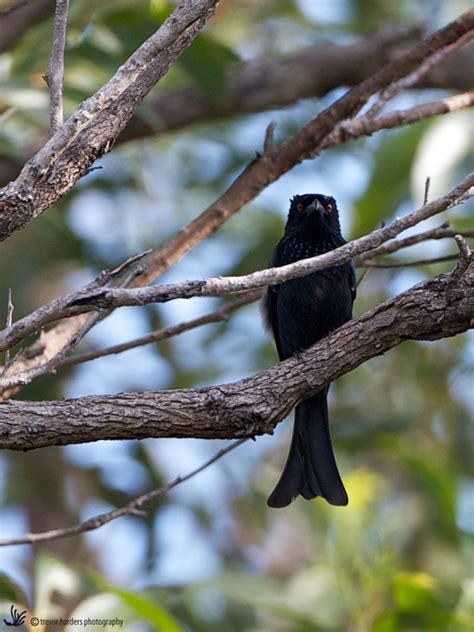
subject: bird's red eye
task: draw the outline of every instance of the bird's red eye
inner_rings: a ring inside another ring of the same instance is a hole
[[[304,208],[302,203],[300,201],[296,206],[296,210],[299,212],[303,211],[303,207]]]
[[[334,208],[332,203],[330,202],[326,205],[325,209],[328,214],[332,213]]]

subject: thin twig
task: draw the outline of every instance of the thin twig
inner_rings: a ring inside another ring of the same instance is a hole
[[[12,106],[4,111],[0,116],[0,124],[2,124],[5,122],[15,114],[18,110],[17,106]]]
[[[134,255],[130,257],[125,261],[116,267],[116,268],[109,272],[110,278],[115,278],[119,276],[127,269],[150,254],[153,250],[150,248],[142,252]]]
[[[64,53],[66,37],[67,17],[69,0],[56,0],[56,5],[53,35],[53,42],[50,56],[44,78],[50,90],[50,131],[52,135],[63,125],[63,96],[64,74]]]
[[[365,252],[369,252],[372,259],[374,250],[403,231],[423,221],[456,205],[459,197],[469,190],[474,194],[474,172],[471,172],[454,188],[447,194],[407,215],[396,219],[390,224],[325,254],[298,261],[289,265],[258,271],[244,276],[222,277],[192,280],[174,284],[166,284],[128,289],[118,288],[106,288],[91,292],[80,291],[55,300],[41,307],[0,332],[0,350],[4,350],[23,340],[27,336],[47,324],[59,319],[104,308],[108,309],[125,306],[165,302],[179,298],[190,298],[198,296],[220,296],[280,283],[289,279],[296,278],[343,263]]]
[[[263,151],[264,156],[270,154],[273,149],[273,137],[276,124],[274,121],[271,121],[266,128],[264,140]]]
[[[431,179],[429,175],[426,179],[425,183],[424,196],[423,201],[423,205],[426,205],[428,202],[429,192],[431,180]]]
[[[451,228],[446,222],[439,227],[415,234],[408,237],[388,242],[383,244],[379,247],[355,257],[355,265],[362,266],[364,262],[379,256],[391,254],[400,250],[430,240],[437,240],[447,238],[453,238],[456,234],[460,234],[464,237],[474,237],[474,230],[458,231]]]
[[[394,82],[381,92],[378,99],[366,113],[366,117],[373,118],[383,109],[383,107],[392,99],[403,90],[411,87],[420,81],[422,77],[428,73],[434,66],[439,64],[442,60],[469,42],[474,36],[474,31],[470,30],[456,41],[436,51],[426,59],[419,67],[409,74],[399,80]]]
[[[359,289],[362,283],[366,277],[370,269],[369,267],[364,267],[362,270],[362,272],[359,277],[356,284],[357,289]]]
[[[83,533],[94,530],[118,518],[128,515],[144,515],[140,508],[152,500],[165,494],[180,484],[192,478],[213,464],[227,454],[247,441],[249,438],[243,438],[232,443],[219,451],[213,456],[194,470],[183,476],[179,476],[169,483],[137,497],[122,507],[110,511],[93,517],[74,526],[61,529],[56,529],[40,533],[32,533],[16,538],[0,540],[0,547],[24,544],[32,544],[54,540]]]
[[[414,260],[409,260],[402,262],[376,262],[368,260],[360,265],[366,268],[373,268],[384,269],[408,267],[415,267],[417,266],[434,264],[451,261],[458,259],[458,255],[453,254],[434,258],[430,258]]]
[[[462,277],[469,266],[470,266],[474,259],[474,251],[471,250],[464,239],[460,234],[453,236],[459,249],[459,260],[457,265],[455,269],[453,270],[452,275],[453,282]]]
[[[25,385],[30,383],[35,379],[41,376],[49,374],[56,374],[58,368],[62,366],[66,359],[92,328],[109,315],[111,310],[103,309],[93,313],[71,337],[63,347],[45,363],[30,369],[2,379],[0,386],[0,392],[4,393],[20,385]],[[121,274],[134,263],[143,258],[149,251],[133,256],[112,271],[104,270],[93,283],[99,283],[102,285]],[[145,272],[146,268],[143,264],[131,269],[125,278],[115,287],[122,288],[127,288],[133,281],[133,280]]]
[[[10,288],[8,289],[7,308],[6,327],[10,327],[12,324],[13,315],[14,307],[12,300],[12,289]],[[5,352],[4,364],[3,371],[7,368],[10,362],[10,351],[8,348]]]
[[[162,341],[178,335],[184,332],[204,325],[228,320],[231,313],[242,307],[260,299],[262,295],[262,290],[257,290],[246,293],[237,299],[203,316],[181,323],[161,328],[149,334],[124,343],[112,346],[99,350],[79,355],[65,359],[59,363],[56,368],[59,369],[68,368],[75,365],[111,355],[118,354],[137,347]]]

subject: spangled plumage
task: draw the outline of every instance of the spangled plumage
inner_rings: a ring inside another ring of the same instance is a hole
[[[274,337],[279,356],[282,360],[313,344],[344,323],[352,317],[352,305],[356,292],[354,264],[348,262],[338,266],[320,271],[268,288],[262,302],[264,321]],[[349,501],[338,472],[332,449],[328,426],[327,393],[326,389],[296,405],[293,436],[287,461],[279,482],[268,500],[268,505],[272,507],[285,507],[299,494],[308,500],[320,495],[333,505],[345,505]],[[330,251],[345,243],[341,233],[337,208],[334,198],[318,194],[306,194],[292,198],[284,235],[275,249],[269,267],[277,267]]]

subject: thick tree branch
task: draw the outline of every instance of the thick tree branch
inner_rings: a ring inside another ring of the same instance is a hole
[[[55,445],[62,445],[107,439],[137,439],[153,437],[240,438],[272,432],[273,428],[300,400],[321,390],[325,385],[375,356],[380,355],[407,339],[433,340],[458,334],[472,326],[474,307],[474,272],[472,263],[463,274],[445,274],[418,285],[351,321],[309,349],[267,370],[235,383],[207,388],[124,394],[45,402],[23,401],[0,402],[0,448],[26,450]]]
[[[60,128],[63,123],[63,95],[64,73],[64,51],[66,39],[66,35],[67,19],[69,0],[56,0],[56,6],[52,48],[44,78],[50,90],[50,131],[52,135]]]
[[[70,189],[88,170],[94,161],[109,150],[141,101],[193,39],[213,13],[219,0],[183,0],[174,12],[154,34],[135,51],[116,73],[96,94],[84,101],[46,144],[25,166],[16,180],[0,191],[0,240],[6,238],[14,231],[20,229]]]
[[[259,271],[240,277],[221,277],[186,281],[179,283],[128,289],[115,288],[92,290],[87,289],[68,295],[44,305],[0,332],[0,351],[5,350],[45,325],[59,319],[80,314],[98,309],[108,309],[128,305],[140,305],[198,296],[220,296],[280,283],[286,280],[303,276],[332,266],[341,264],[363,253],[374,249],[403,231],[455,205],[460,197],[474,186],[474,172],[472,172],[448,194],[423,206],[411,213],[395,220],[389,225],[322,255],[298,261],[289,265]],[[3,389],[12,386],[8,380],[2,380]]]

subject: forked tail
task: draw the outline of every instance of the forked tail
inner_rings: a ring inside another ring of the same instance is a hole
[[[302,495],[305,499],[310,499],[320,496],[326,499],[331,505],[347,505],[348,497],[338,471],[332,448],[328,424],[327,391],[316,394],[302,402],[295,408],[295,420],[292,439],[289,454],[283,471],[279,481],[267,502],[268,506],[276,508],[284,507],[290,504],[298,495]]]

